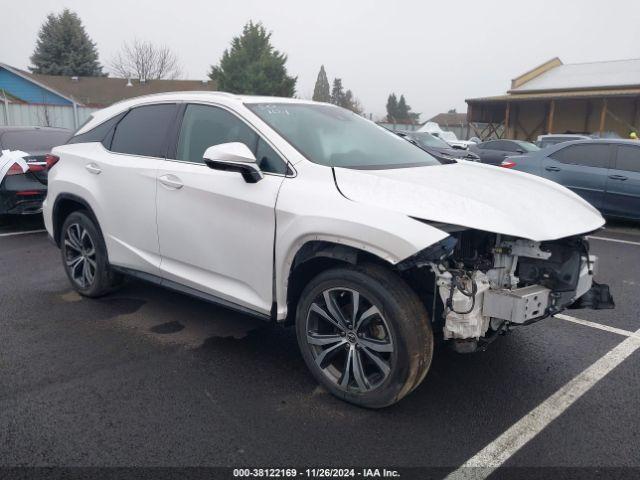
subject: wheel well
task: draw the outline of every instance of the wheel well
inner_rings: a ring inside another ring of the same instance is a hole
[[[62,194],[57,198],[53,208],[52,223],[53,221],[53,237],[59,248],[60,244],[61,234],[62,227],[67,217],[72,213],[76,211],[83,210],[87,212],[94,222],[99,231],[100,227],[90,206],[82,199],[73,195],[67,194]]]
[[[312,241],[304,245],[296,254],[289,274],[287,294],[287,317],[285,321],[288,325],[294,323],[298,301],[305,287],[315,276],[328,269],[348,265],[355,265],[365,263],[372,263],[381,265],[399,274],[402,278],[417,295],[434,319],[433,299],[435,284],[433,275],[424,268],[414,268],[401,272],[394,265],[371,253],[354,247],[323,241]]]
[[[328,269],[347,265],[354,265],[362,263],[377,263],[392,268],[394,267],[384,260],[368,252],[353,247],[324,241],[313,241],[305,244],[296,254],[289,274],[287,294],[287,314],[286,323],[290,324],[294,322],[298,302],[305,287],[315,276]]]

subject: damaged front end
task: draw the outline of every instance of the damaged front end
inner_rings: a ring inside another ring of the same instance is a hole
[[[570,308],[587,308],[598,309],[615,308],[608,285],[598,284],[593,280],[597,267],[597,257],[589,254],[589,245],[584,236],[574,236],[558,240],[539,242],[474,230],[450,231],[450,236],[401,263],[399,269],[430,269],[433,274],[432,316],[436,322],[440,317],[444,340],[450,340],[457,351],[466,353],[485,348],[497,335],[505,333],[512,327],[530,324]]]

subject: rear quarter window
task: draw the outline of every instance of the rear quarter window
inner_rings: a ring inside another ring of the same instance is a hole
[[[123,118],[126,112],[123,112],[109,119],[86,132],[78,135],[74,135],[67,143],[71,144],[80,143],[102,142],[105,147],[109,148],[111,134],[118,121]]]

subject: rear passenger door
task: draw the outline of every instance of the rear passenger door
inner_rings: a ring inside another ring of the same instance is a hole
[[[629,218],[640,219],[640,145],[615,145],[616,153],[615,162],[607,177],[606,184],[606,191],[603,210],[610,215]]]
[[[168,133],[177,113],[177,104],[153,104],[130,109],[109,132],[102,145],[98,143],[91,144],[95,153],[86,157],[81,167],[86,187],[94,196],[100,212],[96,212],[100,219],[111,263],[158,276],[160,260],[156,221],[156,171],[166,155]]]
[[[556,182],[572,190],[590,203],[599,210],[603,208],[603,204],[606,181],[613,150],[610,144],[600,144],[586,143],[584,144],[571,144],[558,149],[543,158],[542,163],[542,173],[544,177]]]

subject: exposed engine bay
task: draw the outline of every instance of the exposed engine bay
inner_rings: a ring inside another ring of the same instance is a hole
[[[583,235],[551,241],[539,242],[474,230],[450,231],[450,236],[404,262],[401,268],[429,268],[434,275],[434,307],[439,296],[442,309],[433,309],[432,315],[441,311],[443,338],[452,341],[457,351],[474,351],[481,348],[497,335],[515,326],[527,325],[569,308],[615,308],[608,286],[595,283],[593,279],[597,266],[597,257],[589,254],[589,243]]]

